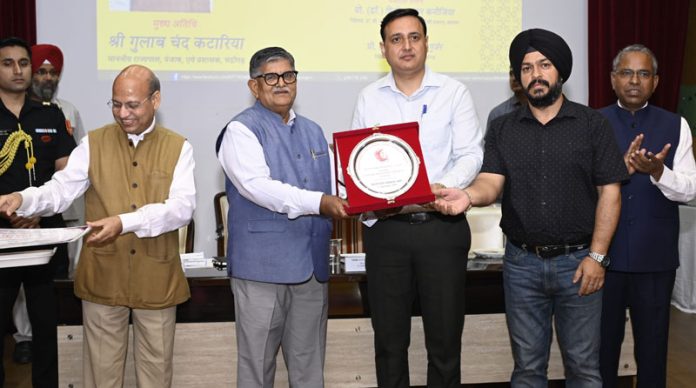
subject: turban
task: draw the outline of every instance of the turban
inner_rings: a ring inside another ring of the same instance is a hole
[[[572,67],[572,53],[569,47],[562,37],[550,31],[542,29],[531,29],[521,32],[514,38],[510,46],[509,53],[510,64],[513,70],[514,75],[519,82],[520,78],[521,66],[524,57],[529,52],[538,51],[551,61],[558,71],[563,82],[567,81],[571,73]]]
[[[54,66],[56,72],[60,75],[63,65],[63,55],[60,49],[56,46],[48,44],[40,44],[32,46],[32,73],[36,73],[39,68],[46,62],[47,62]]]

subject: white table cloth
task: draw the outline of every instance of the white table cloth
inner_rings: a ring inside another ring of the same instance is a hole
[[[696,207],[682,205],[679,207],[680,215],[680,225],[679,246],[680,266],[676,273],[676,279],[672,297],[672,304],[682,311],[690,313],[696,313]]]

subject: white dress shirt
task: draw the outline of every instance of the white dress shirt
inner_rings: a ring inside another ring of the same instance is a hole
[[[680,137],[679,143],[675,146],[673,144],[669,152],[674,152],[673,168],[671,169],[665,166],[659,182],[650,176],[651,182],[658,187],[668,200],[679,202],[688,202],[696,198],[696,164],[692,149],[692,135],[687,121],[681,116]],[[620,102],[617,102],[619,106],[624,109]],[[648,105],[647,103],[642,107],[644,108]]]
[[[77,145],[86,134],[82,120],[78,110],[73,104],[65,100],[53,97],[52,102],[58,106],[62,111],[68,123],[66,123],[66,127],[69,125],[72,130],[72,135]],[[84,200],[82,197],[78,197],[62,214],[63,218],[66,222],[71,221],[76,222],[84,222]]]
[[[409,97],[397,88],[391,72],[384,77],[367,86],[359,95],[354,112],[352,126],[355,129],[417,121],[420,127],[419,137],[430,184],[439,183],[447,187],[467,187],[474,179],[480,170],[483,156],[482,133],[471,94],[465,85],[447,76],[433,72],[427,68],[420,88]]]
[[[179,228],[189,223],[196,205],[195,198],[196,193],[193,173],[195,165],[192,147],[189,142],[185,141],[174,170],[168,198],[162,203],[153,203],[145,205],[133,212],[119,214],[123,227],[122,234],[133,232],[140,238],[157,236]],[[71,154],[65,169],[55,173],[51,180],[40,187],[30,187],[22,191],[23,203],[16,213],[21,216],[39,215],[44,216],[63,212],[74,200],[85,192],[90,185],[88,171],[90,163],[89,136],[85,136]],[[154,129],[155,120],[141,135],[128,134],[128,139],[132,141],[135,147],[143,137]]]
[[[218,154],[218,159],[226,175],[244,198],[260,206],[272,211],[286,214],[290,220],[303,215],[319,215],[321,197],[324,193],[302,189],[272,178],[270,174],[270,168],[266,162],[262,146],[252,131],[239,121],[233,121],[228,124]],[[329,148],[329,158],[331,165],[331,181],[335,183],[334,172],[334,161],[332,153]],[[296,115],[291,108],[287,125],[288,131],[295,120]],[[332,194],[335,194],[335,187],[332,183]]]

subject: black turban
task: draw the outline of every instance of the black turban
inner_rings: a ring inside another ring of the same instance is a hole
[[[510,46],[509,53],[509,59],[514,75],[519,82],[520,76],[521,66],[524,56],[529,52],[538,51],[551,61],[558,71],[563,82],[567,81],[571,73],[572,67],[572,53],[569,47],[562,37],[550,31],[542,29],[531,29],[521,32],[514,38]]]

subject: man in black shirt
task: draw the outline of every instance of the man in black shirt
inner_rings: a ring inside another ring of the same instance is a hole
[[[568,100],[562,95],[562,85],[569,77],[572,67],[572,53],[561,37],[549,31],[533,29],[519,33],[510,46],[510,63],[528,98],[528,104],[515,112],[494,120],[486,137],[484,159],[481,172],[472,185],[464,190],[444,189],[437,192],[436,208],[446,214],[459,214],[473,206],[484,206],[494,202],[503,191],[501,227],[508,237],[503,271],[507,321],[515,365],[511,380],[511,387],[546,386],[553,317],[563,358],[568,386],[602,387],[599,369],[599,354],[602,289],[609,245],[618,221],[620,209],[620,182],[629,177],[609,123],[600,114],[591,109]]]
[[[0,194],[12,193],[30,186],[39,186],[50,179],[54,172],[64,167],[75,144],[65,128],[65,118],[58,107],[49,103],[34,102],[27,97],[26,91],[31,82],[31,52],[26,42],[16,38],[0,39]],[[0,334],[4,335],[7,330],[7,325],[20,285],[24,285],[29,315],[33,330],[32,351],[33,355],[32,382],[34,387],[58,387],[56,308],[53,282],[54,268],[50,264],[0,269]],[[31,228],[64,226],[61,216],[23,218],[15,215],[8,217],[2,213],[0,217],[0,228]],[[4,381],[4,370],[0,363],[0,387]],[[0,356],[2,356],[4,341],[0,341]]]

